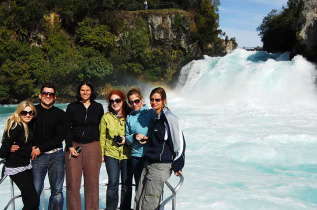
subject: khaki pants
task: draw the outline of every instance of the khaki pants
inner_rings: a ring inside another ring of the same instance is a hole
[[[171,175],[171,163],[152,163],[150,164],[146,161],[142,172],[135,198],[134,210],[154,210],[159,209],[161,198],[162,193],[165,181],[169,179]]]
[[[65,158],[66,180],[66,204],[68,210],[81,210],[81,199],[80,192],[81,178],[83,174],[84,180],[84,184],[85,210],[99,210],[99,177],[101,164],[102,160],[101,149],[99,141],[90,143],[86,144],[80,144],[73,142],[73,147],[81,146],[82,150],[78,157],[73,157],[69,158],[69,151],[65,152]]]

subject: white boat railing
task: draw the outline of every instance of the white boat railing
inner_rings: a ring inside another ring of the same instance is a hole
[[[167,198],[165,199],[164,200],[162,196],[162,200],[160,206],[160,210],[164,210],[166,204],[172,200],[172,210],[176,210],[176,196],[177,192],[180,188],[182,185],[184,181],[184,179],[183,175],[180,175],[179,177],[180,179],[178,183],[175,188],[167,181],[165,183],[166,186],[171,190],[172,194]],[[5,207],[4,210],[7,210],[11,204],[12,210],[15,210],[15,199],[19,198],[22,196],[20,195],[15,196],[14,189],[14,184],[12,180],[10,178],[11,197],[11,198]],[[49,187],[45,187],[42,192],[41,196],[42,198],[41,203],[42,201],[42,210],[45,210],[45,191],[50,190],[50,188]],[[6,176],[0,180],[0,184],[2,183]],[[100,184],[100,186],[107,186],[107,182],[106,184]],[[63,188],[66,188],[66,186],[63,186]]]

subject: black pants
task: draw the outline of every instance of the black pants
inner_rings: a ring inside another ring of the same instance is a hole
[[[21,191],[22,199],[24,206],[22,210],[38,210],[39,208],[39,199],[36,191],[34,185],[33,181],[33,177],[32,170],[28,170],[24,171],[14,175],[11,175],[10,177],[20,190]]]

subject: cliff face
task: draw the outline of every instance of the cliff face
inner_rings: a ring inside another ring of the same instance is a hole
[[[155,48],[156,47],[168,47],[181,50],[187,53],[192,53],[194,57],[198,56],[202,53],[197,43],[192,41],[192,37],[193,37],[196,31],[195,24],[191,16],[188,12],[184,11],[163,12],[149,11],[138,11],[134,12],[122,12],[117,15],[122,20],[124,24],[123,26],[127,26],[133,27],[137,24],[136,22],[141,18],[146,21],[147,25],[147,29],[150,39],[150,45]],[[117,33],[119,34],[118,39],[119,39],[123,32],[118,27]]]
[[[123,28],[127,26],[131,28],[135,27],[139,18],[141,18],[146,21],[150,44],[152,48],[169,48],[178,50],[182,50],[186,54],[190,54],[194,58],[201,57],[203,54],[197,42],[192,38],[197,35],[197,31],[195,21],[190,13],[182,10],[170,11],[148,11],[142,10],[140,11],[124,11],[118,12],[116,16],[123,21],[115,29],[117,36],[116,41],[120,40],[124,33]],[[42,47],[42,44],[45,39],[45,34],[37,32],[32,32],[30,39],[32,43],[32,46]],[[222,40],[222,42],[224,47],[220,55],[224,55],[233,51],[237,47],[231,40]],[[50,23],[51,27],[55,28],[55,21],[61,22],[58,14],[53,12],[45,16],[45,20]],[[209,46],[213,46],[211,42]]]
[[[223,42],[223,43],[225,47],[225,50],[224,54],[227,54],[231,52],[237,48],[237,45],[230,40],[225,41],[224,39]]]
[[[316,61],[317,59],[317,1],[315,0],[304,0],[303,10],[300,18],[298,24],[299,22],[300,28],[299,37],[301,41],[300,46],[299,46],[294,50],[299,53],[303,53],[308,59]]]
[[[190,30],[191,26],[194,26],[194,23],[190,17],[183,14],[178,14],[178,18],[182,21],[176,22],[176,14],[166,14],[162,15],[154,14],[150,14],[145,17],[148,23],[148,27],[152,43],[166,45],[173,47],[180,48],[187,52],[192,52],[196,55],[200,54],[201,52],[197,44],[197,43],[192,42],[190,37],[193,35],[193,31]]]
[[[197,41],[194,41],[193,37],[197,36],[197,32],[196,25],[191,14],[189,12],[177,10],[171,11],[153,11],[155,10],[148,11],[142,10],[144,11],[130,11],[120,12],[117,16],[124,22],[123,26],[127,26],[134,27],[138,18],[141,18],[147,22],[147,29],[149,34],[150,40],[150,45],[155,48],[158,47],[166,47],[181,50],[186,54],[189,53],[194,57],[198,57],[202,56],[202,50],[198,45]],[[224,49],[221,54],[224,55],[230,52],[236,48],[231,41],[225,42],[223,39]],[[120,39],[122,32],[119,27],[117,31],[118,39]]]

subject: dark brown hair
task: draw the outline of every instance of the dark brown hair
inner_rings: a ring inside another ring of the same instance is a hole
[[[77,101],[81,101],[81,99],[80,90],[83,85],[85,85],[89,86],[91,90],[91,94],[90,99],[91,102],[95,100],[97,96],[97,93],[96,93],[94,88],[92,84],[88,81],[82,81],[79,85],[77,89],[76,96]]]
[[[55,96],[56,94],[56,89],[53,83],[51,82],[46,82],[41,86],[40,93],[42,93],[45,87],[46,88],[52,88],[54,90]]]
[[[164,89],[162,87],[159,87],[155,88],[151,91],[150,96],[150,100],[152,96],[152,95],[156,93],[160,94],[162,101],[167,99],[166,93]],[[170,109],[165,105],[167,104],[163,104],[163,107],[167,107],[165,108]]]
[[[164,100],[167,98],[165,90],[161,87],[156,87],[158,88],[155,88],[151,91],[150,96],[150,98],[153,94],[157,93],[161,95],[161,99]]]

